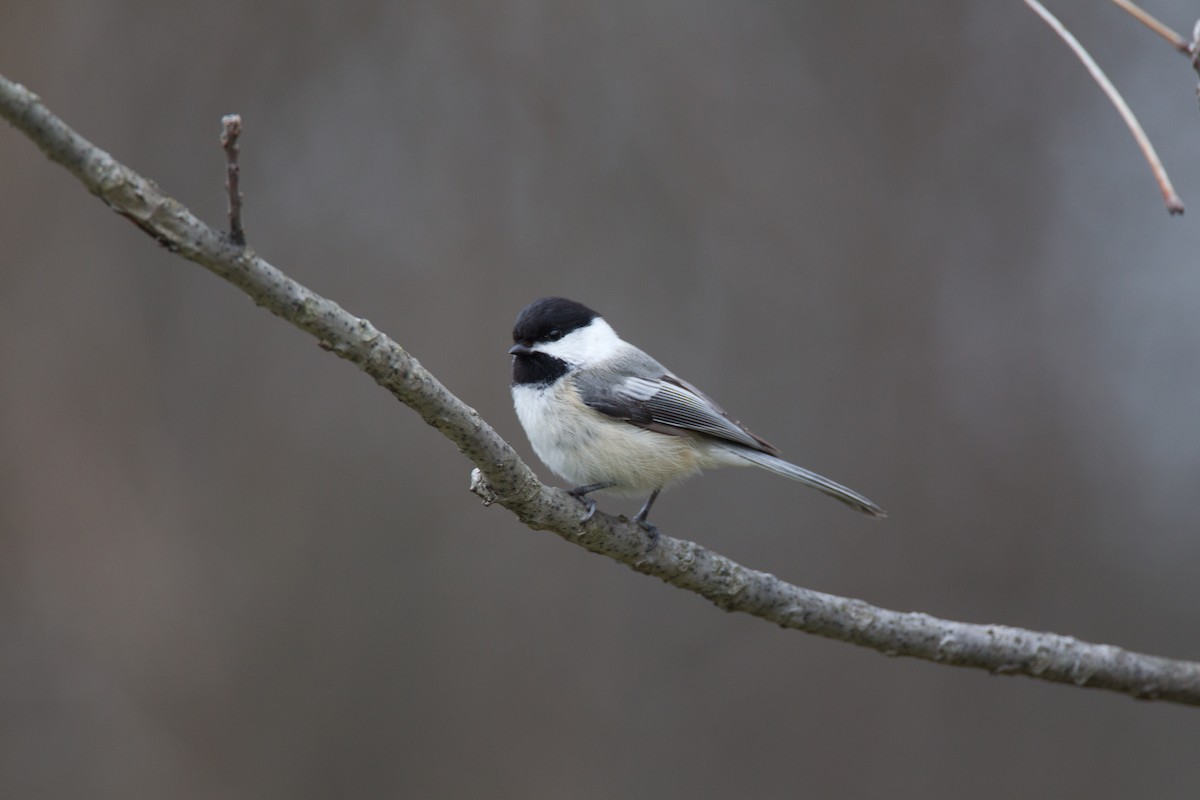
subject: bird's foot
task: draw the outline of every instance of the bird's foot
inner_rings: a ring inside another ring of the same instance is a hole
[[[650,510],[661,490],[661,487],[653,491],[633,520],[639,526],[647,533],[648,537],[647,552],[654,550],[658,543],[659,537],[658,527],[646,521]]]
[[[568,494],[579,499],[583,503],[586,510],[580,521],[581,524],[586,522],[594,516],[596,509],[596,501],[588,496],[588,493],[602,489],[607,488],[610,484],[602,483],[596,483],[576,487],[572,489],[568,490]]]

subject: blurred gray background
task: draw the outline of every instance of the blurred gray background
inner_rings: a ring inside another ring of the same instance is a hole
[[[1026,626],[1174,657],[1200,659],[1200,267],[1200,117],[1186,61],[1110,4],[1068,0],[1052,4],[1127,93],[1192,210],[1170,219],[1126,128],[1065,46],[1020,2],[319,3],[3,1],[0,72],[27,84],[70,124],[219,226],[225,225],[220,115],[242,113],[245,219],[251,245],[274,264],[392,335],[533,460],[507,396],[509,329],[519,308],[542,294],[582,299],[801,463],[861,490],[892,512],[881,525],[767,473],[726,470],[666,494],[655,511],[661,528],[811,588],[951,618]],[[447,441],[362,375],[206,272],[159,249],[4,124],[0,137],[0,790],[4,798],[649,797],[1195,797],[1200,785],[1198,710],[893,658],[732,615],[484,507],[466,490],[470,466]],[[1145,6],[1178,29],[1190,31],[1195,4],[1163,0]],[[604,511],[632,513],[638,501],[600,500]]]

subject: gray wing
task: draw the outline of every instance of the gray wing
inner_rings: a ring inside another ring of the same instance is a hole
[[[575,373],[574,378],[584,404],[599,412],[657,432],[674,435],[690,435],[698,433],[734,442],[760,452],[778,454],[778,449],[756,436],[701,391],[665,370],[658,362],[638,350],[600,367]]]

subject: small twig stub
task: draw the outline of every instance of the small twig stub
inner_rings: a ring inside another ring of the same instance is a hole
[[[240,115],[231,114],[222,117],[222,127],[221,144],[226,154],[229,227],[229,237],[235,245],[244,246],[246,242],[241,216],[242,196],[239,186],[240,170],[238,162],[239,148],[238,141],[242,131],[242,121]]]

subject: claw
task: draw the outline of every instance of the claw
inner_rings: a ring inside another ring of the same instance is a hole
[[[657,526],[644,520],[637,520],[637,524],[646,532],[648,541],[646,551],[649,552],[655,549],[659,541],[659,531]]]
[[[586,513],[579,519],[580,523],[584,523],[591,519],[594,515],[596,510],[596,501],[592,498],[585,496],[580,496],[579,498],[586,508]]]
[[[594,483],[576,487],[568,491],[568,494],[579,499],[585,505],[586,511],[580,521],[581,524],[586,522],[592,518],[596,509],[596,501],[586,495],[590,492],[608,488],[609,484],[603,483]]]

